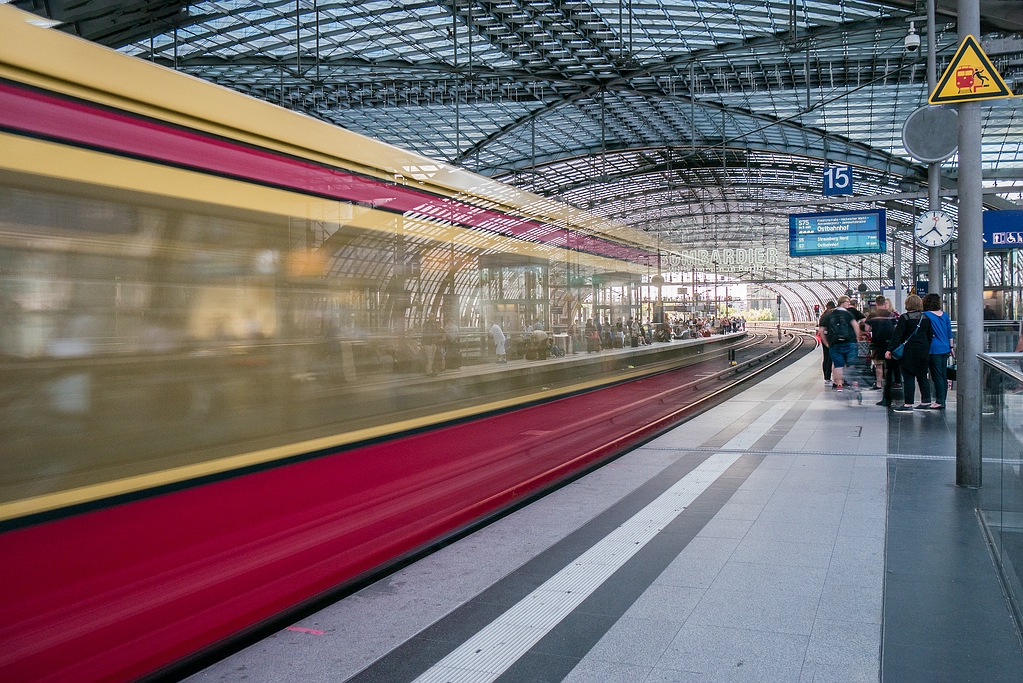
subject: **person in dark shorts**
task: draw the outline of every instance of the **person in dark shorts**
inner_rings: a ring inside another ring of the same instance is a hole
[[[857,341],[860,335],[858,321],[852,312],[848,310],[851,306],[851,299],[847,296],[840,296],[837,302],[837,306],[834,310],[827,314],[826,327],[818,328],[822,338],[828,345],[833,365],[832,378],[836,391],[843,391],[843,378],[844,368],[855,363],[858,357]]]
[[[832,386],[832,371],[833,365],[830,354],[829,348],[824,339],[824,335],[818,332],[818,338],[820,338],[823,355],[822,369],[823,373],[825,386]],[[826,317],[836,306],[834,301],[828,301],[826,304],[826,309],[819,320],[818,325],[819,330],[826,328]]]
[[[870,389],[884,388],[882,398],[876,405],[890,406],[890,399],[894,361],[885,358],[889,342],[893,334],[897,318],[890,309],[888,300],[884,296],[878,295],[875,300],[875,306],[866,317],[864,323],[869,329],[871,336],[871,357],[874,363],[876,382]]]

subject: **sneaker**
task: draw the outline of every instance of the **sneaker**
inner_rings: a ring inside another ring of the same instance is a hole
[[[890,406],[890,402],[889,402],[882,400],[878,402],[874,405],[887,407]]]
[[[833,386],[833,384],[832,380],[824,380],[824,385],[827,386]]]
[[[914,410],[912,406],[904,405],[893,408],[893,412],[904,413],[912,413]]]
[[[841,392],[843,391],[843,385],[836,385],[836,391]]]
[[[881,386],[875,383],[871,384],[866,388],[869,390],[880,390]]]
[[[931,408],[930,404],[919,404],[915,406],[916,411],[917,410],[930,410]]]

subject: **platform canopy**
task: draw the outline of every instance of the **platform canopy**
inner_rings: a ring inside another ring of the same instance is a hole
[[[912,216],[926,208],[926,165],[911,159],[902,144],[902,123],[927,100],[926,49],[909,54],[903,47],[912,16],[916,33],[925,33],[921,3],[908,0],[453,0],[449,2],[289,0],[279,2],[203,1],[16,0],[13,4],[54,20],[56,27],[272,102],[658,234],[665,249],[770,245],[786,252],[789,212],[887,207],[890,242],[901,239],[909,250]],[[997,102],[984,110],[983,160],[985,177],[1006,187],[1002,193],[985,196],[990,205],[1013,209],[1023,186],[1023,98]],[[1023,91],[1023,17],[1011,3],[982,0],[983,46],[1012,90]],[[892,264],[888,257],[783,260],[766,279],[804,280],[836,266],[878,279]],[[826,164],[851,164],[856,195],[886,196],[883,202],[828,205],[821,196]],[[938,0],[937,36],[939,74],[956,51],[955,0]],[[945,161],[943,185],[955,187],[955,160]]]

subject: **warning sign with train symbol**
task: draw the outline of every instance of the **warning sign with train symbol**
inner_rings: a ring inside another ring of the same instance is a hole
[[[1000,98],[1013,97],[1012,93],[979,44],[972,35],[968,35],[958,49],[928,100],[929,104],[944,104]]]

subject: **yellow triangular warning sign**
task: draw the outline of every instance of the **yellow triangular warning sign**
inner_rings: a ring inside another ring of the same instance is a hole
[[[964,102],[988,99],[1013,97],[1012,93],[976,40],[972,35],[967,35],[962,43],[928,99],[929,104],[942,104]]]

